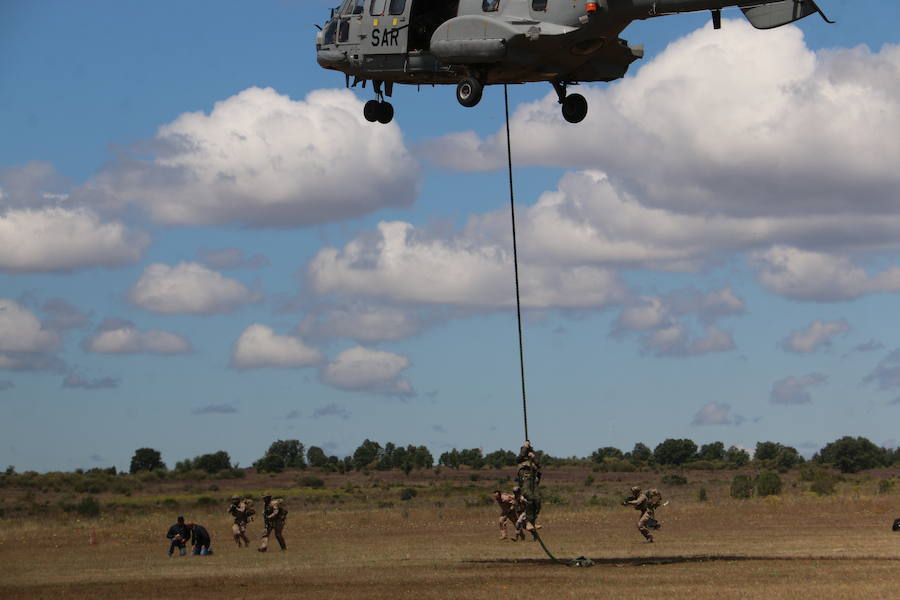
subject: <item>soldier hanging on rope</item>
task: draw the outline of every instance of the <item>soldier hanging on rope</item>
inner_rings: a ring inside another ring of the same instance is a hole
[[[653,543],[654,539],[650,531],[662,527],[655,518],[655,510],[662,505],[662,498],[660,493],[655,487],[642,492],[641,487],[631,487],[631,496],[623,500],[623,506],[632,506],[637,510],[642,512],[637,524],[638,530],[644,537],[648,543]]]
[[[517,526],[531,532],[535,540],[537,535],[535,530],[541,528],[536,522],[541,509],[541,496],[539,487],[542,473],[537,454],[533,449],[530,441],[526,440],[517,457],[517,480],[524,506],[524,510],[517,522]]]

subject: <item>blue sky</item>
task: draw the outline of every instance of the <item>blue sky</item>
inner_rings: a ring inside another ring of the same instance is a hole
[[[0,7],[0,402],[0,463],[37,471],[115,465],[125,469],[135,447],[157,447],[168,463],[222,449],[247,466],[275,439],[294,438],[344,456],[365,438],[427,445],[437,454],[451,447],[516,448],[522,435],[502,131],[502,89],[489,88],[477,109],[460,108],[451,87],[395,90],[396,122],[372,126],[360,117],[369,90],[342,91],[343,77],[316,66],[313,24],[323,22],[334,0],[121,3],[3,0]],[[896,169],[900,156],[900,7],[886,0],[821,0],[836,26],[814,18],[771,32],[752,31],[733,10],[721,31],[710,30],[707,15],[685,15],[633,24],[623,36],[648,51],[621,83],[582,86],[592,111],[580,126],[563,123],[549,85],[510,87],[522,260],[526,363],[532,440],[555,455],[586,455],[599,446],[655,445],[669,436],[747,446],[766,439],[794,445],[807,454],[842,435],[861,435],[894,446],[900,384],[900,333],[893,320],[900,283],[900,183]]]

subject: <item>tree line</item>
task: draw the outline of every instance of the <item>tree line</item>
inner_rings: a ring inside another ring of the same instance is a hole
[[[807,461],[796,448],[771,441],[757,443],[752,455],[748,451],[733,445],[727,448],[719,441],[698,446],[692,439],[665,439],[653,449],[643,443],[637,443],[627,452],[612,446],[599,447],[588,457],[559,458],[538,451],[539,460],[546,466],[592,463],[608,470],[631,470],[644,467],[725,468],[741,468],[753,461],[784,471],[800,466]],[[408,474],[415,469],[428,469],[434,466],[433,455],[426,446],[402,445],[389,442],[384,445],[366,438],[351,455],[342,458],[328,454],[319,446],[306,447],[298,440],[276,440],[252,466],[259,472],[277,473],[287,469],[315,468],[325,472],[338,472],[399,469]],[[845,473],[900,464],[900,448],[891,449],[880,447],[864,437],[845,436],[826,445],[811,458],[812,463],[832,466]],[[437,465],[454,469],[465,466],[472,469],[493,468],[497,469],[514,466],[517,454],[509,450],[500,449],[485,454],[481,448],[455,449],[440,454]],[[207,473],[234,473],[240,466],[232,463],[228,452],[219,451],[176,462],[174,472],[203,471]],[[168,470],[159,451],[151,448],[138,448],[130,463],[130,473]]]

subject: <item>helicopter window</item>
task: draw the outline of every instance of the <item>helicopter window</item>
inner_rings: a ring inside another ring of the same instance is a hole
[[[385,9],[387,0],[372,0],[370,8],[370,14],[373,16],[381,16],[385,14]]]
[[[338,12],[341,15],[348,15],[352,13],[351,7],[353,6],[354,0],[345,0],[342,5]]]
[[[548,0],[532,0],[532,9],[536,11],[547,11]]]
[[[364,6],[365,0],[353,0],[352,15],[359,15],[363,14],[364,10]]]
[[[335,43],[335,36],[337,27],[337,23],[333,20],[326,28],[324,34],[324,44],[329,45]]]
[[[390,0],[389,11],[389,15],[400,15],[404,13],[406,5],[406,0]]]
[[[483,12],[495,12],[499,10],[500,0],[483,0]]]
[[[349,32],[350,26],[349,21],[345,19],[341,21],[339,25],[338,42],[347,42],[349,38]]]

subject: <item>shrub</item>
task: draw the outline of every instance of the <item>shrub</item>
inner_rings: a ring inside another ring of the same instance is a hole
[[[731,497],[737,499],[747,499],[753,496],[753,483],[752,478],[748,475],[738,474],[740,475],[735,475],[731,483],[730,492]]]
[[[167,498],[161,501],[162,506],[168,509],[173,509],[178,507],[179,505],[178,501],[173,498]]]
[[[298,485],[301,487],[317,488],[321,488],[325,486],[325,481],[320,478],[313,476],[304,476],[298,479]]]
[[[699,502],[706,502],[707,500],[707,493],[706,488],[702,487],[698,490],[697,494],[697,498]]]
[[[878,493],[883,494],[889,493],[894,487],[894,482],[889,479],[882,479],[879,483]]]
[[[819,495],[830,495],[834,493],[838,479],[829,471],[822,469],[810,469],[812,480],[809,490]]]
[[[662,477],[661,480],[662,483],[668,485],[685,485],[688,483],[688,479],[682,475],[676,474],[667,474]]]
[[[409,501],[417,496],[417,491],[412,488],[404,488],[400,494],[400,499],[404,501]]]
[[[93,496],[85,496],[75,507],[75,512],[81,516],[91,518],[99,517],[100,513],[100,504]]]
[[[196,504],[199,506],[208,506],[217,504],[217,502],[214,498],[207,496],[202,496],[197,499]]]
[[[758,496],[762,497],[781,494],[782,484],[780,477],[775,472],[763,472],[758,477],[756,483],[756,492]]]
[[[585,487],[589,487],[593,485],[595,480],[593,476],[590,475],[586,477],[584,481],[584,485]]]

